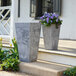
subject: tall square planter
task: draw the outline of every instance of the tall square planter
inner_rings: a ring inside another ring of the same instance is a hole
[[[16,32],[18,46],[19,56],[20,61],[26,62],[30,62],[38,60],[37,59],[38,49],[39,45],[40,33],[40,27],[41,29],[40,23],[17,23],[15,24]]]
[[[56,28],[55,24],[51,24],[53,25],[47,27],[43,25],[42,24],[43,28],[43,33],[44,41],[45,49],[47,49],[52,50],[50,49],[54,50],[57,50],[58,48],[59,36],[60,31],[60,27],[58,28]]]

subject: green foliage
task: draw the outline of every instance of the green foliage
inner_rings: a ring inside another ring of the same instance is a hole
[[[68,68],[65,72],[64,70],[64,74],[63,72],[64,76],[76,76],[76,67],[72,67],[74,68]]]
[[[19,63],[20,63],[19,59],[18,48],[17,43],[15,39],[15,37],[12,41],[14,46],[14,48],[7,50],[2,50],[1,48],[0,58],[1,56],[0,61],[2,62],[1,67],[2,70],[11,71],[18,71],[19,69]]]
[[[0,63],[2,63],[3,54],[2,49],[2,38],[0,38]]]
[[[18,48],[17,43],[15,39],[16,38],[12,39],[12,40],[14,47],[15,48],[13,48],[16,53],[18,53]]]
[[[4,61],[2,65],[1,63],[1,69],[7,71],[19,71],[19,60],[11,57],[10,58],[6,58],[8,59]]]
[[[0,63],[2,63],[7,57],[8,54],[9,56],[9,50],[2,50],[1,48],[0,55]]]

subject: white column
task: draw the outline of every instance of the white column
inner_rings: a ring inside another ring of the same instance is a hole
[[[17,19],[17,12],[18,8],[17,10],[18,6],[17,7],[18,3],[18,0],[10,0],[12,1],[11,4],[12,2],[11,7],[11,19],[10,32],[10,42],[13,43],[11,42],[14,36],[15,30],[15,23]]]

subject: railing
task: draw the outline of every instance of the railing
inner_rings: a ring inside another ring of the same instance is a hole
[[[0,37],[9,37],[10,36],[10,32],[11,20],[11,6],[6,6],[4,7],[0,7]]]

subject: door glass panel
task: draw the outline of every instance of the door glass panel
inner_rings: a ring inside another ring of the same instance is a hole
[[[31,0],[31,8],[30,6],[31,10],[30,13],[31,11],[31,17],[35,17],[36,13],[36,0]]]
[[[53,4],[52,0],[43,0],[42,7],[42,13],[49,12],[47,13],[53,12]]]

